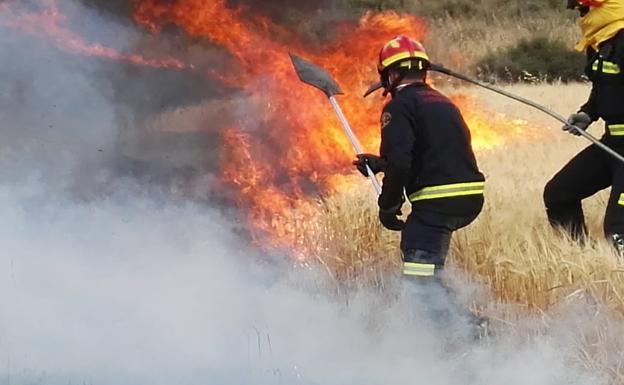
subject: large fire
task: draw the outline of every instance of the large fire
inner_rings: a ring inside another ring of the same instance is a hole
[[[361,94],[375,78],[375,61],[378,48],[397,34],[406,34],[417,39],[424,39],[426,34],[425,22],[417,17],[392,13],[367,13],[355,24],[346,22],[333,33],[338,37],[328,43],[315,45],[305,44],[295,33],[275,24],[269,19],[227,6],[226,0],[138,0],[134,15],[135,22],[157,35],[166,26],[174,25],[194,37],[203,38],[228,51],[232,61],[229,71],[218,77],[230,86],[240,88],[248,97],[248,111],[240,114],[235,126],[220,128],[223,152],[220,176],[224,187],[234,192],[236,201],[242,210],[249,214],[250,229],[255,237],[278,247],[290,247],[296,244],[295,221],[304,220],[317,194],[330,194],[351,184],[353,151],[322,93],[298,82],[287,53],[294,52],[323,66],[338,80],[346,94],[340,101],[365,149],[374,153],[379,145],[379,114],[383,101],[378,96],[363,100]],[[142,65],[189,69],[194,67],[176,59],[150,60],[138,55],[126,55],[96,44],[89,44],[62,27],[63,18],[51,0],[45,0],[49,6],[47,11],[34,15],[26,13],[20,14],[10,22],[31,33],[49,36],[59,47],[79,54],[98,55]],[[512,133],[522,129],[522,124],[494,117],[467,97],[455,98],[466,116],[473,133],[474,146],[478,149],[494,148],[508,141]]]

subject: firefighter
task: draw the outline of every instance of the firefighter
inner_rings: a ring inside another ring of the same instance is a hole
[[[389,94],[393,97],[385,106],[381,115],[381,138],[380,155],[359,154],[353,163],[363,175],[367,175],[366,165],[375,173],[384,172],[382,192],[378,200],[380,222],[387,229],[401,232],[401,249],[403,257],[403,273],[411,281],[434,282],[438,283],[439,273],[444,266],[453,232],[472,223],[480,213],[484,203],[484,176],[479,170],[471,145],[470,132],[458,108],[446,97],[426,84],[427,69],[430,63],[426,51],[420,43],[405,36],[398,36],[386,44],[380,52],[378,70],[385,95]],[[405,194],[411,203],[412,210],[405,222],[399,219]]]
[[[584,130],[600,118],[605,121],[605,134],[600,141],[624,155],[624,0],[568,0],[568,8],[578,10],[581,17],[580,22],[583,37],[576,47],[580,51],[585,51],[587,56],[586,74],[592,82],[592,89],[588,100],[578,112],[570,115],[568,123]],[[576,240],[584,242],[588,236],[581,202],[601,190],[612,187],[604,221],[604,232],[606,237],[611,240],[618,251],[624,254],[624,166],[601,151],[596,145],[591,145],[576,156],[547,183],[544,193],[544,199],[548,217],[551,225],[564,229]],[[569,126],[563,126],[564,130],[579,136],[577,131]]]

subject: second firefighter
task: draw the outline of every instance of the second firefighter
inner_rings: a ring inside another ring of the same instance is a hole
[[[588,59],[586,73],[592,82],[591,94],[587,103],[569,117],[569,123],[583,130],[599,119],[605,120],[605,134],[600,141],[624,155],[624,0],[569,0],[568,8],[577,9],[581,15],[580,24],[584,36],[577,46],[578,50],[585,51]],[[624,166],[599,149],[596,145],[591,145],[576,156],[561,170],[552,179],[545,188],[544,197],[549,219],[552,224],[569,232],[573,238],[584,241],[587,234],[582,205],[583,200],[608,187],[612,187],[604,221],[604,232],[618,250],[624,254]],[[574,134],[579,134],[570,125],[563,128]]]

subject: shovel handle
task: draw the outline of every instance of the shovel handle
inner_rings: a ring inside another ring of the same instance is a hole
[[[334,96],[330,96],[329,100],[334,110],[337,115],[342,126],[344,131],[352,145],[357,155],[363,153],[363,149],[359,141],[356,136],[352,130],[348,121]],[[368,172],[368,176],[371,181],[377,195],[380,195],[382,191],[381,186],[375,175],[367,164],[366,168]]]

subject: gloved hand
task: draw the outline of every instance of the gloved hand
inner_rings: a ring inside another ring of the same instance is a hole
[[[562,129],[574,135],[578,136],[582,135],[576,130],[571,126],[575,126],[585,131],[593,121],[591,117],[587,113],[583,112],[578,112],[580,113],[571,114],[568,119],[568,125],[563,126]]]
[[[379,213],[379,219],[383,226],[387,229],[393,231],[402,231],[405,226],[405,222],[399,219],[398,216],[402,215],[401,208],[400,210],[401,205],[398,205],[397,207],[387,210],[380,208]]]
[[[362,175],[368,177],[368,173],[366,167],[367,164],[374,174],[384,171],[386,167],[386,160],[375,155],[369,154],[357,154],[357,159],[352,162],[352,163]]]

